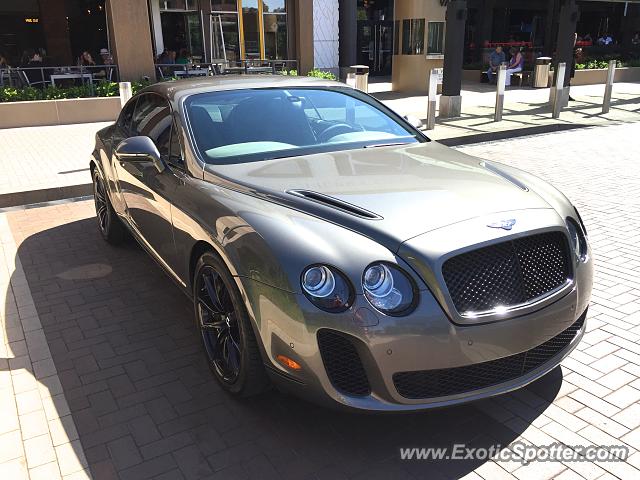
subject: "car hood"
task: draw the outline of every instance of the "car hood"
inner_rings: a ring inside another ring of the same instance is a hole
[[[229,186],[277,203],[282,203],[352,229],[375,239],[394,251],[405,241],[426,232],[469,219],[498,212],[529,209],[552,208],[541,197],[494,164],[432,142],[406,145],[368,148],[228,165],[206,165],[204,180],[225,183]]]

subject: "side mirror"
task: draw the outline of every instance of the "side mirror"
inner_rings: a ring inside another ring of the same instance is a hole
[[[423,125],[422,121],[416,117],[415,117],[408,115],[403,117],[403,118],[415,128],[420,130],[423,126]]]
[[[135,136],[123,140],[117,147],[115,151],[116,157],[122,162],[142,162],[151,161],[159,172],[164,171],[165,166],[160,157],[160,154],[154,142],[147,136]]]

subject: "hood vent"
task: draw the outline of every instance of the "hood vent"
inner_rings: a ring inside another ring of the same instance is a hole
[[[287,190],[287,193],[293,195],[307,199],[344,212],[353,215],[363,218],[373,220],[379,220],[383,218],[381,216],[352,204],[318,192],[307,190],[293,189],[295,190]]]
[[[495,174],[503,178],[524,191],[528,192],[529,191],[528,187],[521,182],[519,180],[503,171],[496,166],[486,162],[482,161],[480,165]]]

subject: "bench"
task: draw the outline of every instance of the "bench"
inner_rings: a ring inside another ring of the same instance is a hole
[[[517,86],[530,85],[532,80],[532,71],[523,71],[517,72],[512,74],[511,79],[511,85],[515,85],[517,81]]]

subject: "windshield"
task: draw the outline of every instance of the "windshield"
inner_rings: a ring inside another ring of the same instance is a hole
[[[374,105],[365,94],[345,88],[324,89],[320,88],[267,88],[213,92],[193,95],[185,100],[185,108],[189,124],[197,147],[204,160],[209,163],[226,164],[285,157],[390,144],[414,143],[427,140],[400,124],[386,108]]]

